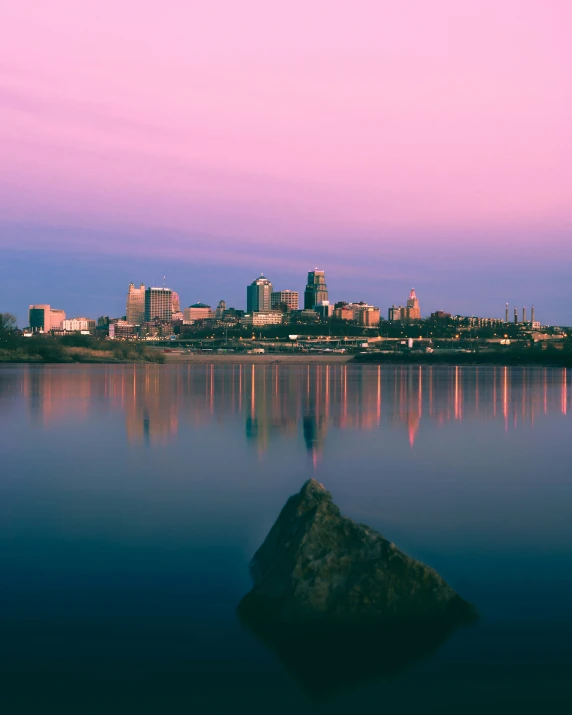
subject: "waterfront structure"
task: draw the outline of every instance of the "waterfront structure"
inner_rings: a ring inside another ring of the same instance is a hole
[[[62,321],[61,329],[66,332],[72,332],[91,331],[95,330],[96,324],[95,320],[84,317],[75,317],[77,318],[66,319]]]
[[[66,317],[65,311],[51,308],[49,304],[35,304],[29,306],[29,325],[32,333],[48,333],[53,329],[57,329],[61,328],[62,324]]]
[[[145,287],[142,282],[138,288],[132,283],[130,283],[128,289],[126,308],[126,322],[132,325],[141,325],[145,320]]]
[[[328,300],[328,291],[325,279],[325,271],[316,269],[308,273],[308,279],[304,295],[304,310],[313,310],[318,303],[327,302]]]
[[[274,310],[279,309],[282,305],[286,306],[288,312],[299,309],[299,295],[297,291],[287,290],[273,292],[271,294],[271,309]]]
[[[201,320],[209,320],[214,318],[214,314],[210,306],[200,302],[198,302],[190,306],[183,311],[184,322],[191,323]]]
[[[244,315],[240,322],[246,325],[259,326],[275,324],[281,324],[283,321],[283,316],[281,312],[275,311],[270,311],[266,312],[260,311],[259,311]]]
[[[160,321],[171,321],[173,312],[172,305],[172,292],[169,288],[150,287],[145,290],[145,322]]]
[[[271,308],[271,297],[273,290],[272,283],[262,273],[261,276],[250,284],[247,288],[247,313],[262,312],[270,312]]]

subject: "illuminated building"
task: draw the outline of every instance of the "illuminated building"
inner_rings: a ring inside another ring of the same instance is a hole
[[[274,324],[281,324],[283,320],[283,314],[278,311],[273,311],[265,312],[259,311],[244,315],[240,322],[243,324],[248,325],[258,326]]]
[[[126,306],[126,319],[129,324],[134,325],[141,325],[145,319],[145,288],[144,284],[140,284],[140,288],[136,288],[134,284],[130,282],[128,290]]]
[[[414,289],[412,288],[405,307],[401,306],[392,305],[388,312],[388,319],[391,321],[401,321],[405,322],[421,320],[421,314],[419,302]]]
[[[269,312],[271,309],[271,296],[273,291],[273,287],[271,282],[261,274],[261,276],[250,284],[247,288],[247,313],[262,312]]]
[[[316,269],[308,273],[308,280],[304,295],[304,310],[313,310],[318,303],[327,302],[328,300],[328,290],[325,281],[325,271]]]
[[[410,321],[421,320],[421,315],[420,306],[414,289],[412,287],[408,301],[407,299],[406,308],[407,314],[406,319]]]
[[[172,292],[169,288],[151,287],[145,290],[145,322],[157,321],[172,321],[173,306]]]
[[[83,317],[74,318],[63,320],[61,327],[64,331],[68,332],[72,332],[89,331],[95,330],[96,325],[96,321],[94,320]]]
[[[199,302],[190,306],[183,311],[184,318],[184,322],[191,323],[201,320],[208,320],[213,319],[214,315],[210,306]]]
[[[271,310],[279,309],[281,305],[286,305],[288,312],[299,309],[299,295],[297,291],[287,290],[282,291],[272,292],[271,297]]]
[[[62,324],[66,317],[65,311],[58,309],[53,309],[46,304],[29,305],[29,324],[32,332],[41,333],[47,333],[51,330],[61,328]]]

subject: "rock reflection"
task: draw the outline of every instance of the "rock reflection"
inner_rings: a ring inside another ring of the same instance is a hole
[[[455,624],[443,621],[414,623],[391,626],[346,625],[322,623],[309,626],[299,627],[271,624],[259,618],[257,614],[244,608],[238,608],[238,615],[243,626],[265,646],[275,652],[283,665],[300,683],[307,691],[315,696],[324,697],[335,691],[375,677],[390,676],[406,669],[416,662],[427,657],[441,646],[456,629]]]

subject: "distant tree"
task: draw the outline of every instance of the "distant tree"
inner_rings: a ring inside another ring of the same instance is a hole
[[[13,332],[16,328],[16,318],[13,314],[6,312],[0,314],[0,333],[9,332]]]

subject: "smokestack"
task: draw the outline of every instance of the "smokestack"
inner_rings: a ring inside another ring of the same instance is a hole
[[[515,305],[514,310],[514,323],[517,324],[518,322],[518,317],[517,308]]]
[[[510,304],[506,303],[505,308],[505,322],[508,323],[509,321],[509,305]]]
[[[535,311],[534,304],[531,308],[531,323],[534,323],[535,321]]]
[[[525,323],[526,323],[526,307],[523,307],[522,312],[522,322]]]

